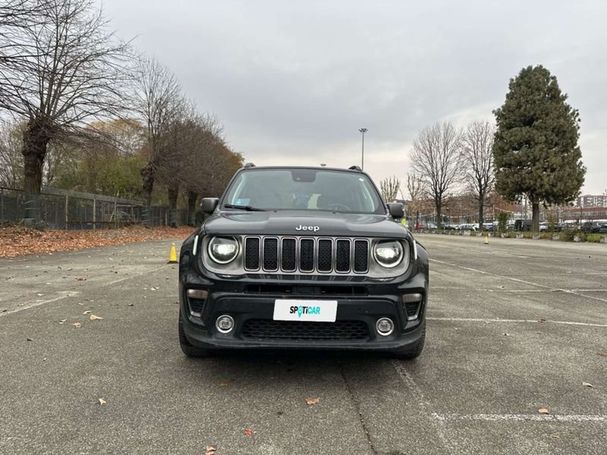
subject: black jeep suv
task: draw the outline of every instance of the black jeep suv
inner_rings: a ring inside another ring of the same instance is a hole
[[[201,206],[207,217],[200,229],[187,239],[181,248],[179,268],[179,295],[180,299],[179,338],[182,350],[187,356],[203,356],[214,350],[292,348],[385,351],[403,358],[417,357],[422,352],[425,336],[425,314],[428,291],[428,255],[406,228],[393,220],[403,217],[403,207],[399,204],[385,204],[370,177],[355,166],[347,170],[322,167],[258,167],[247,165],[235,174],[221,199],[204,198]]]

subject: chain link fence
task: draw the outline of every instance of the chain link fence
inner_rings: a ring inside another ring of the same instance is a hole
[[[40,195],[38,204],[40,212],[40,218],[46,226],[52,229],[93,229],[122,226],[142,223],[148,215],[148,224],[154,226],[163,226],[171,224],[183,225],[188,223],[186,210],[178,209],[172,213],[167,206],[153,206],[147,210],[141,201],[125,199],[110,196],[56,189],[46,188]],[[26,214],[28,201],[23,191],[17,189],[0,187],[0,223],[17,223],[23,220]]]

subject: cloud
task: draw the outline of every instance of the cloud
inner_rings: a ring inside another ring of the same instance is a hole
[[[329,1],[187,1],[105,0],[103,7],[122,37],[137,36],[134,44],[170,67],[201,110],[213,112],[224,122],[226,136],[232,147],[253,161],[266,164],[316,164],[322,162],[343,166],[360,162],[360,127],[368,127],[366,168],[376,180],[390,175],[405,176],[412,141],[420,129],[444,118],[462,124],[474,120],[492,119],[491,111],[503,103],[509,80],[525,65],[543,63],[556,75],[571,104],[580,110],[583,123],[580,143],[588,170],[585,192],[602,192],[606,186],[607,156],[601,151],[606,138],[600,131],[607,122],[607,93],[604,89],[604,75],[607,71],[607,31],[602,22],[607,15],[607,3],[598,0],[582,2],[522,1],[413,2],[391,1],[368,2],[339,0]]]

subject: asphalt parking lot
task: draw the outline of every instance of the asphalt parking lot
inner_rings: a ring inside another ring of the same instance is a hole
[[[155,242],[0,261],[0,454],[142,453],[206,454],[208,445],[217,448],[216,454],[549,454],[606,454],[607,443],[607,245],[523,240],[491,239],[487,246],[480,237],[419,236],[431,254],[431,292],[426,350],[418,360],[409,362],[374,356],[304,353],[262,356],[247,354],[193,360],[183,357],[177,343],[176,266],[166,264],[169,242]],[[318,398],[318,404],[307,405],[305,398]],[[91,320],[91,314],[104,319]]]

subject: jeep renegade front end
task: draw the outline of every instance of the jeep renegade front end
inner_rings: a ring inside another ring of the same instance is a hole
[[[204,198],[201,206],[207,217],[200,229],[185,241],[181,249],[179,269],[179,296],[180,300],[179,337],[183,352],[189,356],[202,356],[212,351],[230,349],[326,349],[384,351],[405,358],[414,358],[422,352],[425,336],[425,316],[428,293],[428,257],[425,250],[405,227],[393,220],[404,216],[401,204],[385,204],[369,176],[356,167],[348,169],[289,167],[258,167],[247,165],[235,174],[221,199]]]

